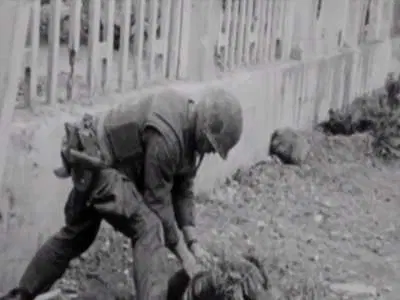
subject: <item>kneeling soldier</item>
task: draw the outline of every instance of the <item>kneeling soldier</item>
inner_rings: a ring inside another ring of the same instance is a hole
[[[194,196],[192,190],[194,176],[205,154],[216,152],[224,159],[241,138],[243,123],[242,108],[237,99],[222,89],[211,88],[197,103],[174,91],[167,91],[158,95],[149,96],[133,104],[118,106],[100,115],[93,116],[87,115],[77,124],[66,124],[66,135],[64,139],[61,154],[63,166],[55,170],[56,177],[72,178],[73,186],[65,206],[66,224],[41,246],[23,274],[18,286],[1,299],[31,299],[47,291],[64,274],[71,260],[79,256],[88,249],[95,239],[103,219],[131,240],[133,253],[133,270],[137,299],[167,300],[168,275],[157,271],[167,260],[165,245],[178,256],[187,275],[193,277],[199,270],[198,260],[206,253],[197,241],[194,231]]]

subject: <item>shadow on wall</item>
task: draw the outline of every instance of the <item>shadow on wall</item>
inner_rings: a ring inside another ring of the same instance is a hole
[[[0,291],[4,291],[16,284],[24,269],[29,259],[49,235],[54,233],[63,222],[63,207],[70,186],[68,182],[57,180],[53,175],[52,170],[59,157],[58,151],[62,129],[63,118],[58,113],[54,120],[42,117],[40,121],[23,124],[15,124],[10,139],[3,189],[1,195],[0,250]]]
[[[393,21],[391,33],[392,37],[396,37],[400,36],[400,1],[398,0],[393,0],[395,1],[394,5],[393,14]]]

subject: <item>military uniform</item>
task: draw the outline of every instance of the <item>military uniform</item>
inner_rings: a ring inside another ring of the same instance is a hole
[[[62,276],[70,261],[87,250],[94,240],[103,219],[132,240],[134,273],[138,299],[165,299],[168,278],[156,271],[165,260],[163,227],[165,234],[165,243],[172,248],[178,241],[178,228],[189,225],[194,226],[192,183],[195,175],[196,159],[193,136],[193,103],[179,95],[171,92],[159,97],[148,97],[135,104],[117,107],[96,119],[98,137],[101,141],[103,151],[110,161],[113,167],[99,172],[93,186],[86,193],[73,189],[70,193],[65,207],[66,225],[40,248],[29,265],[20,282],[20,287],[26,289],[34,296],[46,291],[56,280]]]
[[[205,153],[218,152],[225,160],[229,151],[240,139],[243,123],[241,106],[237,99],[220,89],[210,89],[197,104],[177,92],[167,91],[159,95],[149,96],[133,104],[119,106],[101,115],[82,122],[91,129],[102,160],[107,167],[93,172],[85,188],[81,188],[80,176],[75,176],[84,164],[76,163],[74,168],[68,165],[66,152],[62,150],[63,167],[55,172],[57,176],[71,175],[75,186],[70,193],[65,208],[66,224],[40,248],[28,266],[20,281],[19,287],[11,291],[8,296],[19,295],[19,299],[31,299],[47,290],[63,275],[71,260],[86,251],[93,242],[98,232],[102,219],[132,240],[133,258],[133,273],[138,300],[153,299],[167,299],[169,281],[174,277],[159,271],[166,264],[167,256],[164,245],[182,255],[181,259],[185,269],[192,269],[192,273],[197,271],[193,266],[186,249],[199,250],[198,246],[190,247],[196,242],[190,230],[185,229],[194,227],[194,196],[192,190],[194,177]],[[82,154],[89,149],[76,142]],[[187,247],[182,247],[181,228]],[[178,273],[176,282],[182,280]]]

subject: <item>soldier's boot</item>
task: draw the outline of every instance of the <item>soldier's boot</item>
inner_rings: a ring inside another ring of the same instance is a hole
[[[5,295],[0,297],[0,300],[34,300],[34,297],[26,290],[22,288],[15,288],[11,290]]]

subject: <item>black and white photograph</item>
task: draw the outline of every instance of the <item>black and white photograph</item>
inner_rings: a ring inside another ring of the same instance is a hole
[[[400,0],[1,0],[0,9],[0,300],[400,300]]]

